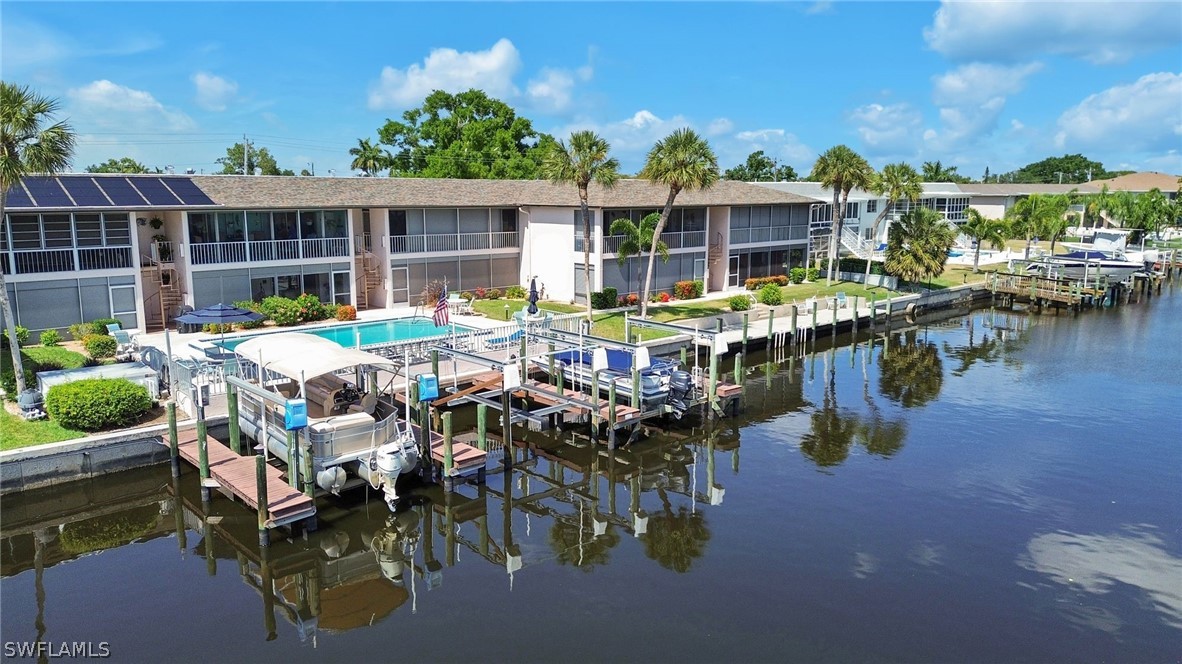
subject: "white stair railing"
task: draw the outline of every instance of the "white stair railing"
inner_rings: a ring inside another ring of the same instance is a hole
[[[865,260],[872,258],[874,247],[867,241],[861,238],[858,232],[848,227],[842,228],[842,245],[860,259]]]

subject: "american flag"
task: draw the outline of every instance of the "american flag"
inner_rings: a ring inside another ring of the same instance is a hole
[[[434,310],[433,320],[436,327],[447,326],[449,321],[448,301],[448,294],[446,284],[444,286]]]

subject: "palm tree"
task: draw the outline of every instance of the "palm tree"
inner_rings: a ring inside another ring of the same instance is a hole
[[[610,147],[607,141],[591,131],[579,131],[571,134],[569,147],[559,140],[544,158],[541,167],[543,177],[553,183],[573,183],[578,190],[583,224],[584,274],[587,317],[588,321],[592,320],[590,264],[590,248],[594,237],[591,228],[591,217],[588,206],[588,186],[593,181],[606,189],[612,188],[619,179],[619,161],[608,157]]]
[[[885,205],[873,222],[871,237],[873,243],[877,237],[877,231],[882,220],[891,213],[899,200],[906,199],[913,202],[919,199],[923,193],[922,179],[917,171],[907,163],[902,162],[885,165],[880,173],[876,173],[871,183],[870,191],[879,196],[886,195],[887,201]],[[866,260],[865,284],[869,282],[871,260]]]
[[[922,165],[923,179],[926,182],[956,182],[962,178],[957,171],[957,167],[953,166],[946,167],[942,165],[941,161],[938,160],[934,162],[926,162]]]
[[[654,246],[663,263],[667,263],[669,259],[668,246],[657,235],[655,244],[653,241],[656,227],[660,217],[659,213],[653,212],[642,218],[639,227],[628,218],[620,218],[613,221],[609,230],[610,235],[625,236],[617,249],[617,262],[622,266],[626,265],[628,259],[634,256],[644,256]]]
[[[982,243],[988,242],[996,249],[1003,249],[1008,231],[1008,225],[1003,221],[984,217],[979,210],[970,207],[966,212],[967,221],[960,226],[960,232],[975,240],[975,244],[973,268],[973,273],[977,273],[979,269],[979,254]]]
[[[1033,238],[1053,230],[1057,223],[1056,220],[1062,218],[1070,203],[1066,196],[1033,194],[1018,201],[1007,213],[1007,218],[1014,236],[1024,236],[1026,241],[1024,257],[1028,259]]]
[[[943,272],[949,249],[955,244],[956,232],[937,212],[929,208],[919,207],[905,213],[896,224],[892,225],[888,238],[885,266],[889,272],[911,282],[920,282],[924,279],[939,275]]]
[[[844,215],[850,191],[855,188],[869,189],[875,172],[865,159],[845,145],[839,145],[831,148],[819,156],[810,174],[809,179],[820,183],[824,189],[833,189],[832,218],[832,230],[828,252],[827,285],[832,283],[835,266],[834,262],[840,245]]]
[[[4,219],[7,191],[18,184],[24,176],[34,173],[52,174],[67,168],[74,149],[75,136],[72,127],[63,120],[45,127],[49,120],[60,108],[57,100],[38,95],[27,87],[0,81],[0,219]],[[8,332],[18,395],[26,389],[24,369],[16,333],[16,321],[12,311],[3,274],[0,272],[0,306]]]
[[[639,177],[669,186],[669,193],[652,238],[640,305],[640,316],[646,316],[655,259],[659,252],[656,245],[667,223],[676,197],[683,190],[704,190],[712,186],[720,177],[716,156],[706,140],[689,128],[676,130],[668,136],[658,141],[649,152]]]
[[[378,145],[374,145],[367,139],[358,139],[358,146],[350,149],[348,153],[354,157],[350,167],[351,169],[363,171],[366,176],[372,176],[377,172],[391,167],[393,162],[393,156]]]

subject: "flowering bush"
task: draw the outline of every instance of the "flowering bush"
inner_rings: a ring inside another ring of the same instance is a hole
[[[487,289],[478,286],[475,290],[475,299],[485,299],[487,295]]]
[[[662,303],[668,303],[672,298],[670,294],[666,292],[660,292],[658,300]]]
[[[673,289],[674,295],[677,299],[691,299],[701,297],[704,291],[704,283],[700,280],[689,281],[688,280],[676,282]]]
[[[276,298],[277,302],[272,303],[270,318],[279,326],[291,326],[299,324],[301,321],[300,315],[301,311],[299,306],[295,300],[284,298]]]
[[[786,286],[789,282],[788,276],[782,275],[778,275],[769,277],[751,278],[745,280],[745,286],[747,290],[754,291],[758,290],[768,284],[774,284],[780,286]]]
[[[356,308],[351,305],[340,305],[337,309],[335,318],[339,321],[351,321],[356,320],[357,316]]]
[[[632,293],[625,296],[625,304],[629,306],[633,306],[639,303],[639,298],[638,294]]]
[[[324,320],[326,317],[325,307],[316,296],[308,293],[303,293],[295,301],[298,308],[298,318],[300,322],[310,322]]]

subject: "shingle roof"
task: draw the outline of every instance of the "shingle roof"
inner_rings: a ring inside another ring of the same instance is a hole
[[[428,207],[501,207],[536,206],[577,207],[579,203],[576,189],[570,185],[555,185],[541,180],[476,180],[397,178],[328,178],[265,176],[194,176],[192,180],[218,204],[231,208]],[[720,181],[707,191],[682,191],[677,198],[677,206],[781,204],[813,202],[809,198],[734,181]],[[667,198],[668,188],[642,180],[622,180],[610,191],[593,184],[589,193],[589,204],[594,207],[661,207]]]
[[[1138,172],[1104,180],[1096,180],[1089,183],[1098,189],[1106,184],[1110,190],[1119,190],[1137,192],[1146,192],[1156,187],[1163,192],[1177,191],[1180,186],[1179,182],[1180,176],[1156,172]]]

